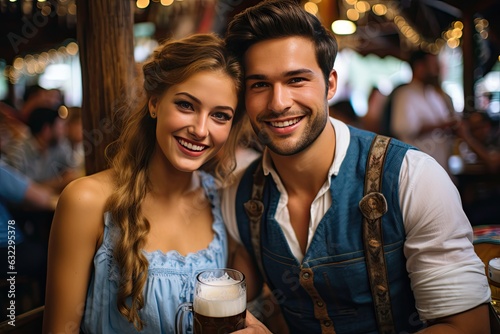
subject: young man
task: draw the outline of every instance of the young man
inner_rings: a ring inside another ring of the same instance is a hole
[[[334,37],[323,28],[318,20],[291,1],[268,1],[255,6],[236,16],[230,24],[226,38],[227,47],[241,59],[245,74],[245,105],[253,129],[265,147],[261,167],[259,158],[244,171],[235,185],[225,190],[223,207],[224,217],[231,235],[244,246],[234,253],[235,266],[246,272],[249,296],[257,294],[264,279],[277,299],[290,333],[394,333],[422,331],[426,333],[487,333],[489,290],[482,263],[475,253],[471,242],[472,229],[462,209],[459,194],[444,170],[429,156],[399,141],[391,139],[383,167],[376,158],[369,160],[383,170],[381,193],[373,193],[364,199],[364,184],[375,181],[376,168],[366,175],[367,159],[374,134],[350,127],[328,116],[328,101],[336,92],[337,75],[333,68],[337,47]],[[250,315],[244,333],[262,333],[269,331]],[[381,234],[371,234],[370,227],[381,225]]]

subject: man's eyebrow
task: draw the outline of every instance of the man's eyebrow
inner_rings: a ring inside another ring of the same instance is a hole
[[[284,72],[281,75],[284,77],[291,77],[299,75],[306,75],[315,74],[312,70],[306,68],[300,69]],[[245,77],[245,80],[266,80],[268,76],[261,74],[252,74]]]
[[[285,71],[284,76],[290,77],[288,76],[294,76],[308,74],[314,74],[314,72],[312,70],[305,68],[301,69],[299,69],[291,71],[286,72]]]
[[[245,80],[263,80],[267,79],[267,76],[259,74],[252,74],[254,75],[249,75],[245,77]]]

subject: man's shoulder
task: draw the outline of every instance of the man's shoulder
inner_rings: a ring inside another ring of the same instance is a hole
[[[260,156],[248,163],[245,167],[240,169],[235,175],[233,184],[234,184],[239,188],[244,182],[245,186],[245,188],[249,184],[253,184],[253,176],[255,172],[259,165],[261,165],[263,157],[261,156]]]
[[[418,84],[410,82],[411,83],[406,83],[398,86],[390,93],[389,97],[391,101],[391,109],[393,106],[393,104],[396,100],[396,104],[407,103],[409,98],[415,98],[421,96],[421,89],[418,88]]]
[[[372,142],[376,135],[376,133],[366,130],[362,129],[349,125],[347,125],[349,130],[350,142],[354,141],[352,140],[357,140],[363,142]]]
[[[25,161],[23,162],[32,161],[38,159],[41,155],[35,140],[34,137],[30,137],[30,138],[20,144],[16,153],[19,156],[23,156]]]
[[[409,91],[411,91],[415,89],[415,83],[409,82],[408,83],[404,83],[400,84],[394,88],[390,94],[390,96],[395,96],[395,95]]]
[[[391,137],[391,140],[390,145],[402,148],[409,150],[417,150],[419,149],[414,146],[412,146],[412,145],[395,138]]]

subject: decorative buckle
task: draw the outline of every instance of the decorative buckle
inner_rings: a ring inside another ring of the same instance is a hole
[[[360,200],[359,205],[361,211],[364,217],[370,220],[374,220],[380,218],[388,211],[388,207],[387,202],[383,194],[379,192],[373,192],[366,195]]]

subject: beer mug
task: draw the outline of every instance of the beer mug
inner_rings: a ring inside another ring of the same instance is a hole
[[[176,320],[176,333],[181,334],[184,327],[184,316],[186,312],[193,312],[194,316],[193,325],[194,334],[209,334],[214,333],[221,334],[230,333],[245,328],[246,308],[246,286],[245,277],[241,272],[231,269],[210,269],[200,272],[196,277],[194,297],[194,301],[181,304],[177,309]]]
[[[500,258],[494,258],[489,261],[488,266],[488,279],[490,287],[491,293],[491,304],[499,316],[500,314]]]

